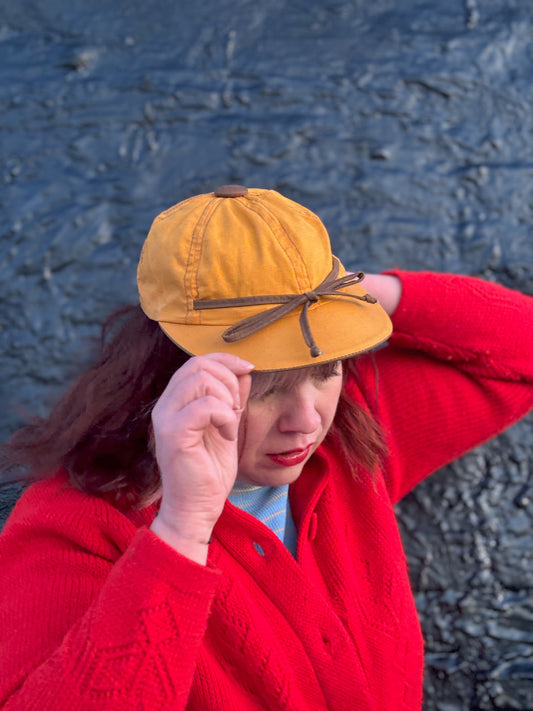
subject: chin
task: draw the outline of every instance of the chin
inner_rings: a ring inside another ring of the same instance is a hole
[[[236,475],[239,482],[258,486],[282,486],[286,484],[290,484],[297,480],[303,471],[303,465],[298,467],[282,468],[277,468],[263,474],[251,474],[245,473]]]

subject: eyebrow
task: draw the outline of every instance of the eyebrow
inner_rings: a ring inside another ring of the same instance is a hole
[[[264,394],[273,388],[290,388],[308,378],[325,379],[337,373],[339,368],[339,361],[330,361],[326,363],[289,370],[275,371],[260,371],[252,372],[252,385],[250,394],[252,397],[259,396]]]

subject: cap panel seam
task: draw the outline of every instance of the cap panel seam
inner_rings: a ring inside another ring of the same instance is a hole
[[[287,256],[300,290],[305,290],[307,286],[311,281],[307,267],[297,247],[281,223],[268,207],[264,205],[260,199],[252,198],[247,200],[245,206],[256,214],[266,223],[273,234],[277,239],[278,244]],[[307,280],[307,285],[302,283],[302,279],[296,268],[296,261],[298,261],[300,266],[303,266]],[[275,227],[279,228],[292,249],[287,249],[287,245],[282,242],[278,237],[279,231]],[[298,260],[292,259],[290,252],[297,255]],[[266,215],[256,208],[257,206],[264,210]],[[268,219],[265,218],[268,214]]]
[[[213,215],[222,202],[214,198],[207,203],[194,229],[192,236],[188,254],[186,267],[184,273],[184,292],[186,295],[186,304],[185,323],[197,323],[201,322],[201,316],[198,312],[194,310],[194,300],[199,297],[198,284],[198,274],[202,249],[203,237],[210,221]],[[191,313],[194,317],[190,320]]]

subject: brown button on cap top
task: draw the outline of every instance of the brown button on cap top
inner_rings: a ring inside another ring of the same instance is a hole
[[[219,187],[214,190],[214,195],[217,197],[223,197],[228,198],[244,196],[248,193],[248,189],[246,187],[239,185],[224,185]]]

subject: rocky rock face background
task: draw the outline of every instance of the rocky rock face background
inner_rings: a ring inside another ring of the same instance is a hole
[[[336,253],[352,269],[378,270],[393,266],[470,273],[533,294],[533,87],[533,17],[529,0],[309,0],[305,1],[206,0],[202,3],[126,0],[107,3],[102,0],[0,0],[1,196],[2,215],[0,253],[2,440],[22,421],[24,410],[41,414],[88,361],[100,321],[113,307],[136,299],[135,269],[140,247],[155,214],[179,200],[227,182],[274,188],[319,213],[329,229]],[[531,417],[428,480],[397,508],[427,644],[426,711],[477,709],[533,709],[533,579],[532,422]],[[15,500],[19,487],[5,485],[0,492],[3,518]]]

